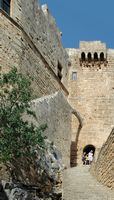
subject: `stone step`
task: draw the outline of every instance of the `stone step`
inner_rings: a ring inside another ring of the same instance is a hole
[[[76,167],[68,169],[65,172],[64,170],[63,181],[63,200],[114,200],[114,191],[113,191],[106,187],[102,185],[93,177],[92,176],[89,171],[89,166],[78,166],[80,167]]]

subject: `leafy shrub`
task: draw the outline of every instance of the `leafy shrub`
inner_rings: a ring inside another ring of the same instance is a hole
[[[18,72],[16,68],[13,68],[9,73],[5,74],[0,74],[0,160],[3,162],[10,161],[14,159],[15,158],[22,156],[32,156],[34,155],[34,151],[35,145],[39,145],[39,146],[44,148],[44,139],[42,135],[42,134],[46,127],[46,125],[40,126],[41,127],[36,127],[32,124],[31,124],[26,121],[24,121],[22,117],[25,112],[29,115],[35,116],[34,111],[33,113],[30,109],[30,105],[29,103],[31,99],[31,92],[30,83],[29,79],[25,77],[25,76]]]

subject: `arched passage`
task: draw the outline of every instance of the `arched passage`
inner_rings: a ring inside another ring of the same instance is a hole
[[[85,152],[87,155],[92,149],[93,153],[94,156],[95,151],[95,146],[91,144],[88,145],[83,148],[83,154]]]

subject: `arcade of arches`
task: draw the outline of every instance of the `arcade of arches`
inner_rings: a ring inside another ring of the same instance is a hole
[[[88,61],[86,60],[90,61],[94,60],[92,61],[104,61],[105,59],[104,53],[102,51],[98,56],[98,54],[96,51],[93,55],[90,51],[87,55],[83,52],[81,54],[81,61]]]

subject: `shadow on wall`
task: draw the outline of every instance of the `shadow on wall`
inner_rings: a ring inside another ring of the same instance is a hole
[[[83,126],[83,119],[81,117],[79,112],[78,112],[74,109],[72,109],[72,114],[78,119],[79,123],[79,124],[76,136],[75,141],[71,141],[70,152],[70,166],[73,167],[77,166],[77,147],[79,136],[81,129]]]
[[[82,128],[82,126],[80,123],[77,131],[77,132],[75,141],[73,141],[71,142],[70,153],[70,166],[73,167],[77,166],[77,148],[78,140],[81,128]]]
[[[5,192],[1,183],[0,184],[0,200],[8,200],[8,198]]]

